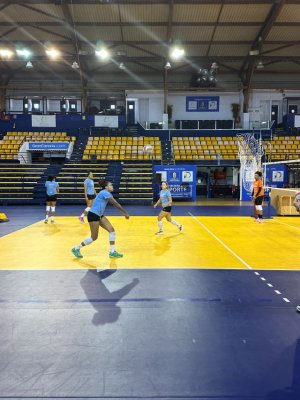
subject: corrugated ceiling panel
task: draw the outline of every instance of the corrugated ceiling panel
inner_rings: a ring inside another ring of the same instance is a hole
[[[193,26],[189,27],[177,26],[179,27],[174,27],[172,33],[172,38],[176,40],[189,41],[206,41],[211,40],[214,28],[211,26]]]
[[[164,41],[166,38],[167,29],[164,27],[151,27],[147,26],[149,27],[123,27],[123,32],[124,40],[137,41],[151,41],[155,40],[160,41]]]
[[[256,37],[259,32],[260,27],[258,26],[251,27],[247,26],[248,27],[217,27],[214,37],[214,40],[223,41],[254,41]]]
[[[98,5],[73,5],[74,14],[74,18],[75,22],[119,22],[119,11],[117,5],[110,5],[100,4]]]
[[[263,22],[266,18],[270,10],[272,5],[270,4],[229,4],[224,6],[222,10],[219,22]]]
[[[87,27],[81,27],[81,26],[76,28],[80,35],[81,35],[88,40],[93,41],[91,42],[98,41],[117,41],[122,40],[121,31],[122,30],[118,27],[101,27],[97,26]],[[82,39],[79,35],[79,39],[82,40]]]
[[[246,45],[229,45],[225,44],[223,45],[217,44],[219,45],[212,45],[210,49],[209,56],[245,56],[248,54],[250,47]]]
[[[209,46],[207,45],[185,45],[184,47],[186,56],[188,57],[205,56]]]
[[[262,70],[265,71],[292,71],[300,73],[300,66],[294,63],[290,62],[279,62],[273,64],[267,65],[267,63],[264,64],[266,64],[264,69]]]
[[[174,13],[173,18],[174,22],[181,22],[179,21],[186,22],[212,22],[216,21],[220,10],[220,5],[215,4],[207,5],[193,5],[191,4],[187,5],[179,4],[174,6]]]
[[[40,30],[36,28],[26,27],[21,27],[16,30],[12,32],[5,36],[5,40],[20,41],[20,42],[25,41],[37,41],[42,42],[49,41],[66,40],[70,39],[70,33],[64,29],[60,27],[47,27],[46,29],[54,33],[45,32]],[[58,34],[64,36],[64,37],[59,36],[55,35]]]
[[[271,56],[269,57],[276,56],[282,56],[286,57],[291,56],[300,55],[300,45],[296,46],[290,46],[280,50],[276,50],[266,54],[266,56]],[[278,48],[281,45],[264,45],[263,48],[263,52]]]
[[[300,4],[285,4],[281,12],[276,21],[277,22],[299,22],[300,25]]]
[[[289,26],[284,27],[274,26],[271,30],[267,38],[267,40],[286,41],[293,41],[300,40],[300,31],[299,27],[287,27]]]
[[[53,21],[53,18],[47,16],[38,12],[39,11],[34,11],[30,9],[28,9],[19,5],[10,5],[2,11],[0,13],[0,21],[15,22],[15,21],[20,22],[49,22]],[[37,5],[31,5],[31,7],[35,8],[39,8],[35,6]],[[46,10],[43,9],[45,12]]]
[[[121,21],[124,22],[151,22],[149,21],[156,22],[167,21],[169,8],[168,5],[157,5],[159,4],[152,5],[148,5],[144,4],[139,6],[135,5],[120,5]]]

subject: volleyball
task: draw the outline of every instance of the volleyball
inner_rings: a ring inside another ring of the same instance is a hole
[[[152,153],[153,151],[153,146],[151,145],[145,145],[143,149],[143,152],[146,153]]]

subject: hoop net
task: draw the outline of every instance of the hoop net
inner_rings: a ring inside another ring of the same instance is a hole
[[[264,147],[262,141],[258,139],[255,139],[254,133],[244,133],[237,136],[238,149],[238,154],[240,159],[241,167],[241,171],[243,186],[246,191],[251,191],[253,186],[254,176],[254,172],[261,169],[261,160],[264,153]]]

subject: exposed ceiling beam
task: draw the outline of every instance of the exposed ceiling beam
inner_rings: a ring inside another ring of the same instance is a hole
[[[173,23],[174,5],[174,0],[169,0],[169,12],[167,25],[167,29],[166,42],[169,44],[172,38]]]
[[[116,40],[108,40],[104,42],[108,45],[112,45],[116,46],[123,45],[140,45],[144,46],[149,45],[168,45],[165,41],[161,42],[153,40],[148,40],[144,41],[138,40],[128,40],[124,41]],[[248,46],[252,44],[252,41],[243,41],[239,40],[235,41],[214,41],[213,44],[216,45],[243,45]],[[22,42],[23,45],[33,45],[38,44],[42,40],[37,41],[33,40],[22,40],[22,37],[18,40],[9,40],[4,38],[3,42],[8,42],[12,44]],[[180,41],[182,45],[206,45],[210,44],[210,40],[188,40],[184,41]],[[299,41],[292,42],[290,41],[280,41],[266,41],[264,45],[298,45]],[[70,45],[70,40],[51,40],[51,44],[62,45]],[[79,45],[87,44],[87,40],[78,40]],[[97,45],[97,41],[89,41],[88,43],[94,46]]]
[[[206,54],[206,56],[208,56],[211,48],[211,46],[213,42],[215,34],[218,24],[223,8],[223,0],[221,5],[220,3],[220,8],[219,10],[217,19],[215,25],[214,23],[214,27],[211,37],[210,42],[207,49]]]
[[[126,21],[110,22],[90,22],[88,21],[84,22],[76,22],[76,27],[141,27],[145,26],[158,27],[164,27],[169,25],[169,21],[161,22],[130,22]],[[36,26],[54,26],[64,26],[64,20],[60,20],[58,21],[46,21],[24,22],[18,21],[14,22],[6,21],[1,21],[1,25],[6,27],[15,26],[29,27]],[[203,27],[211,27],[216,25],[216,22],[200,22],[173,21],[171,24],[172,27],[196,27],[200,25]],[[218,27],[257,27],[261,26],[261,22],[218,22]],[[272,26],[291,27],[299,27],[299,22],[277,22]]]
[[[58,33],[54,31],[54,32],[47,29],[41,26],[35,26],[37,25],[33,26],[34,28],[43,32],[48,33],[55,36],[59,37],[68,41],[70,41],[70,38],[64,35]]]
[[[297,42],[291,42],[286,44],[270,50],[264,51],[261,53],[263,55],[275,52],[279,50],[280,50],[290,47],[297,45],[300,45],[300,41],[295,41]]]
[[[169,0],[110,0],[114,4],[140,4],[138,5],[145,4],[169,4]],[[174,4],[219,4],[221,0],[174,0]],[[254,0],[250,1],[246,0],[247,1],[241,0],[226,0],[226,4],[243,4],[248,3],[256,5],[257,4],[273,4],[275,0]],[[98,0],[63,0],[64,3],[69,4],[90,4],[101,5]],[[53,4],[54,0],[26,0],[26,4]],[[287,4],[299,4],[298,0],[287,0]],[[19,4],[21,0],[11,0],[9,4]],[[59,4],[63,1],[60,0]]]
[[[14,28],[10,29],[4,33],[0,35],[0,39],[2,39],[6,37],[8,35],[14,31],[18,29],[18,27],[12,27]]]
[[[20,2],[17,2],[18,5],[25,8],[30,10],[31,11],[37,12],[39,14],[44,15],[51,18],[52,19],[58,21],[63,22],[63,19],[60,18],[55,15],[49,13],[40,9],[38,9],[34,7],[28,5],[29,2],[30,4],[30,1],[27,1],[27,4],[23,4],[25,3],[18,1]],[[35,4],[44,4],[43,2],[41,3],[32,3]],[[13,3],[12,1],[9,3]]]
[[[1,5],[0,6],[0,12],[4,10],[5,8],[9,6],[11,2],[7,2]]]
[[[257,49],[260,53],[264,42],[273,26],[284,5],[286,0],[276,0],[270,10],[264,22],[253,43],[252,42],[251,50]],[[247,91],[250,87],[253,74],[255,70],[256,61],[256,57],[251,56],[248,54],[245,58],[242,66],[240,70],[240,75],[244,86]],[[245,69],[247,64],[248,66],[245,75],[243,76]]]

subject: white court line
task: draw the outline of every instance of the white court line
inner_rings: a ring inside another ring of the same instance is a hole
[[[293,225],[288,224],[277,220],[278,219],[275,219],[271,220],[279,224],[291,227],[295,229],[300,230],[300,228]]]
[[[290,302],[290,300],[286,298],[284,298],[282,299],[286,302]]]
[[[274,290],[275,293],[281,295],[279,294],[283,294],[278,290]]]
[[[220,239],[208,228],[191,213],[189,212],[187,213],[204,229],[212,236],[225,248],[235,257],[243,264],[249,269],[252,270],[253,268],[245,261],[239,256],[231,249]]]
[[[270,287],[273,287],[273,285],[269,283],[266,284]]]
[[[264,281],[266,281],[266,279],[262,277],[260,279]]]

